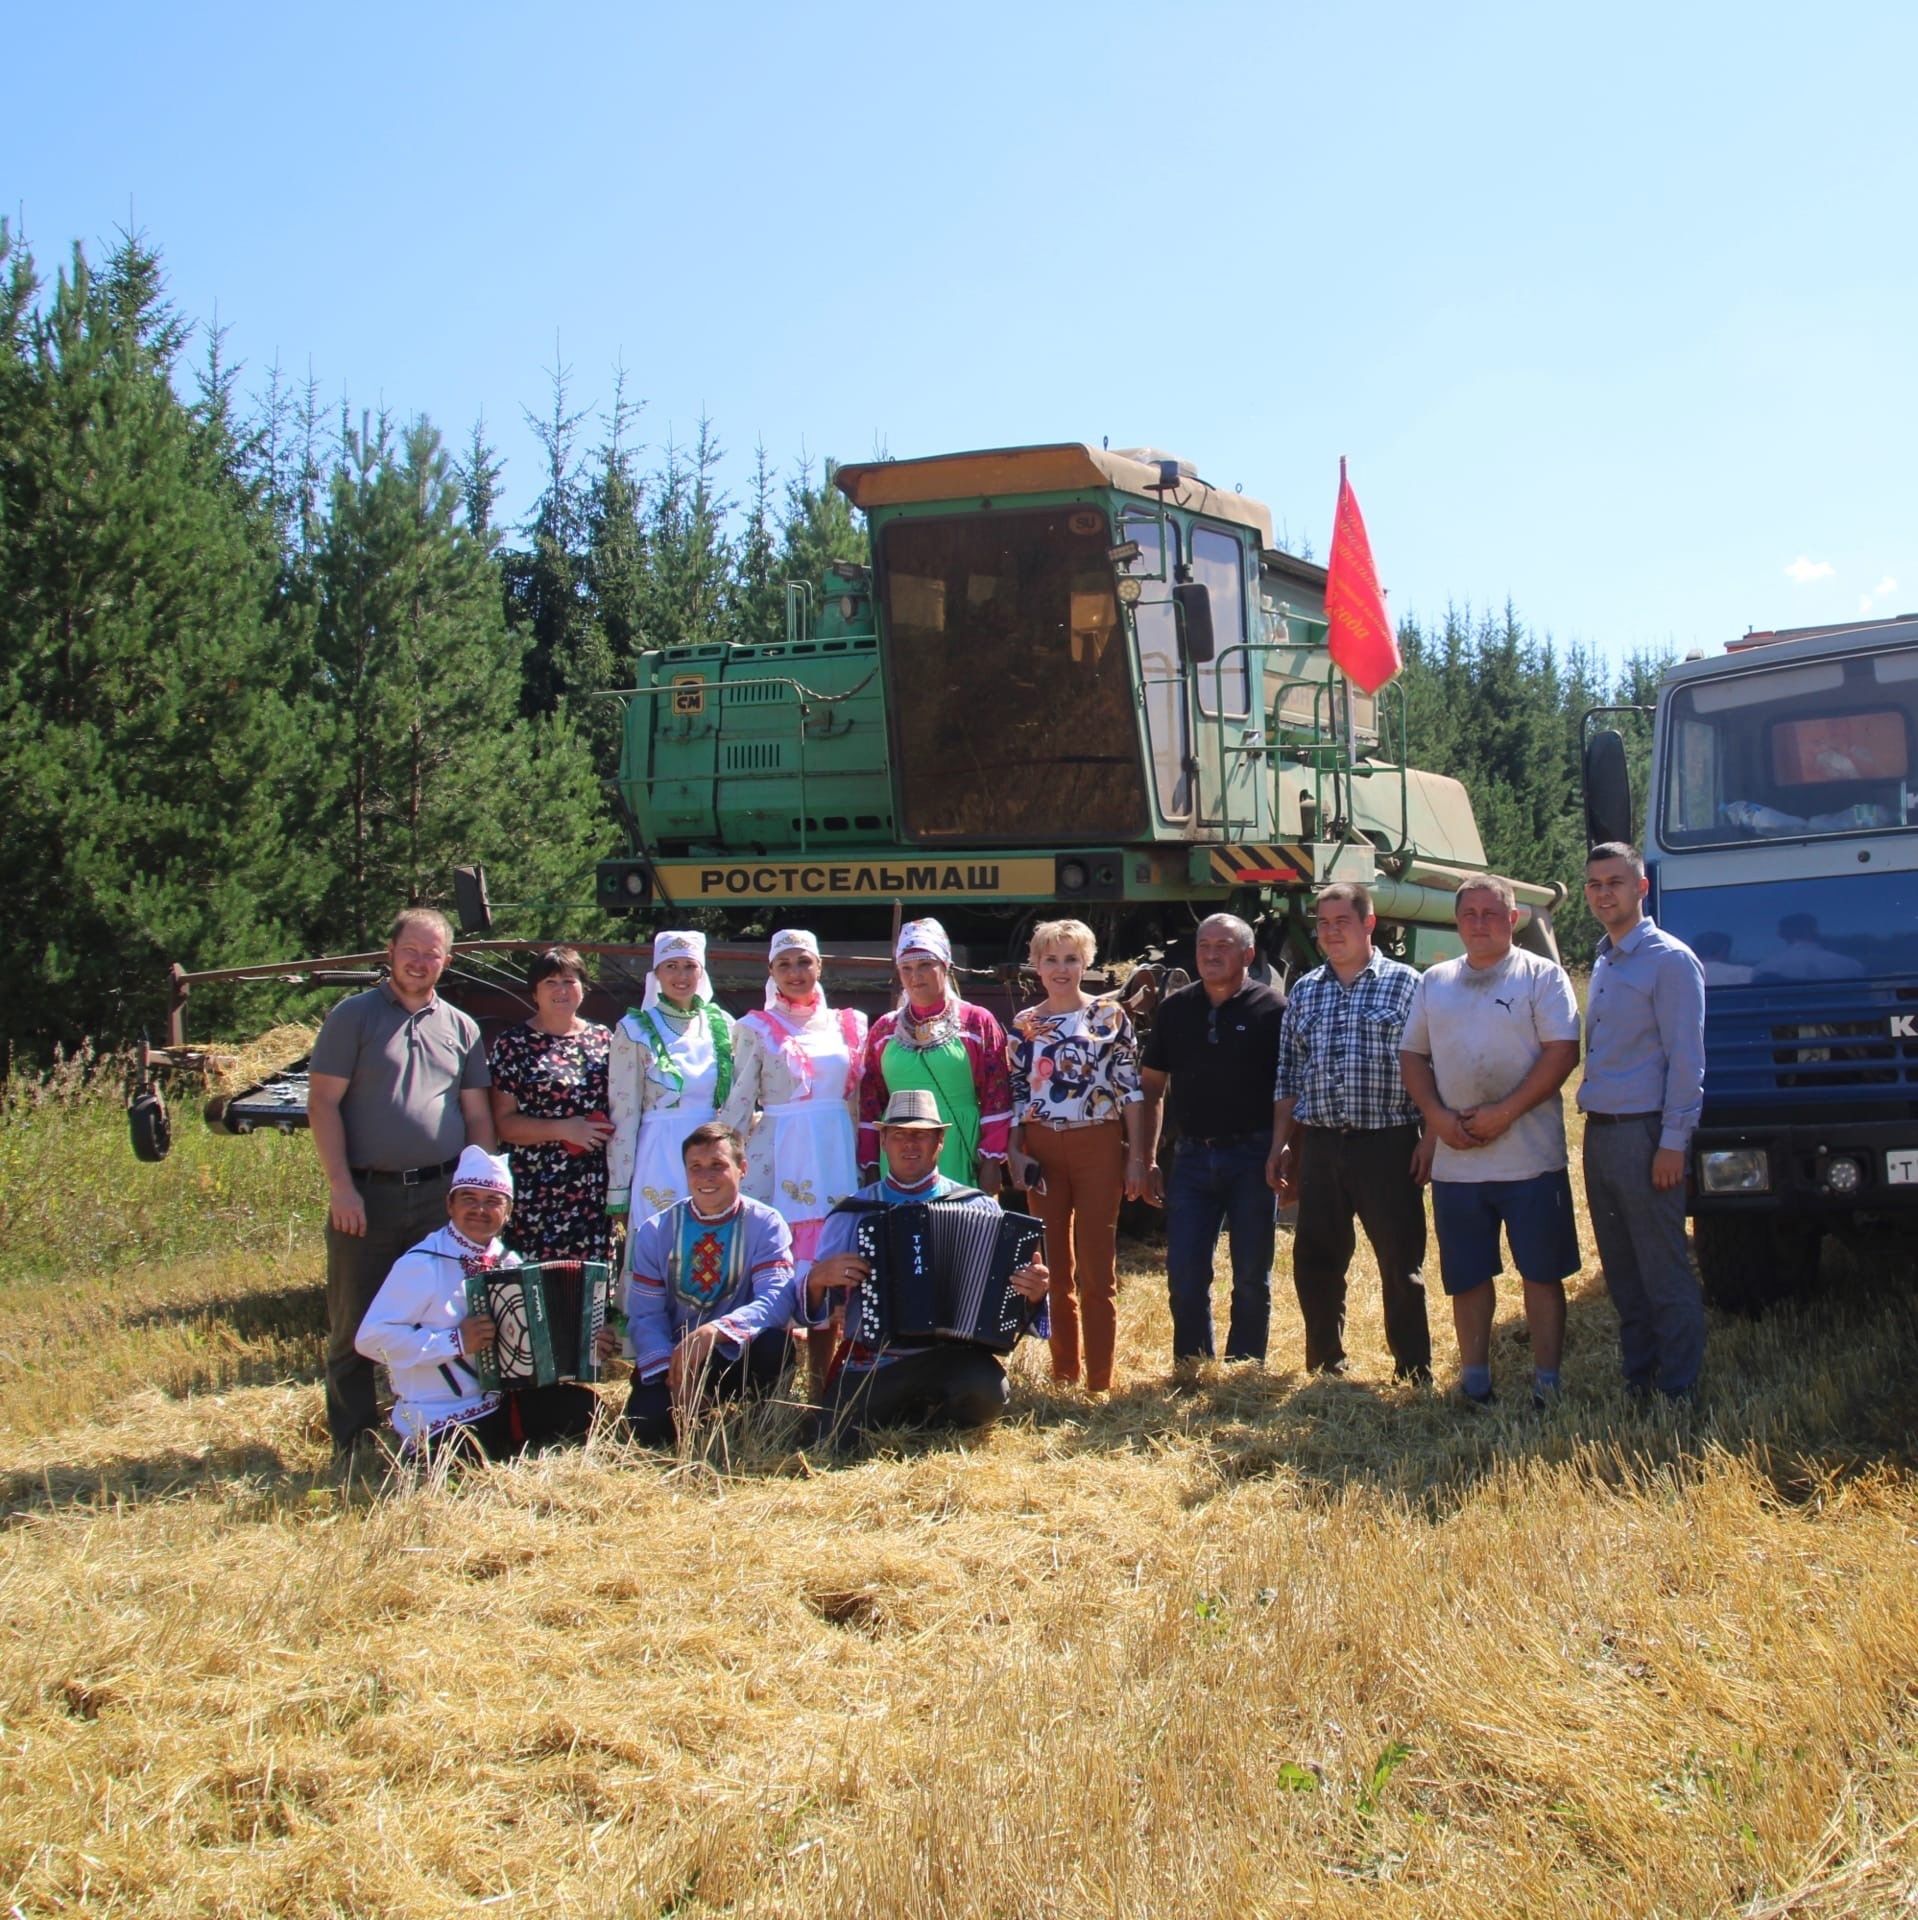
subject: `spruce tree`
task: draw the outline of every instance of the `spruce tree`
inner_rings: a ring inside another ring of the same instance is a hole
[[[421,419],[400,432],[383,416],[347,434],[316,565],[318,669],[333,709],[326,762],[332,783],[314,823],[328,877],[326,923],[354,946],[374,940],[397,905],[446,900],[454,864],[477,859],[489,865],[498,902],[589,900],[591,862],[610,839],[589,757],[563,716],[527,721],[519,713],[525,640],[507,631],[494,565],[466,521],[466,504],[435,430]]]
[[[1,1019],[7,1039],[37,1048],[100,1031],[116,1039],[159,1021],[168,962],[202,966],[257,958],[279,949],[301,885],[286,841],[275,771],[300,751],[284,696],[284,670],[265,613],[273,578],[271,518],[247,482],[231,419],[231,376],[215,355],[200,410],[182,404],[171,380],[189,331],[167,302],[159,255],[138,235],[122,235],[97,275],[78,248],[43,308],[34,309],[31,261],[11,249],[0,344],[0,777],[10,797],[10,829],[0,849],[0,946],[11,987]]]

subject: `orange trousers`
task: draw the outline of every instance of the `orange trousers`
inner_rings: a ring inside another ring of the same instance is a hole
[[[1024,1151],[1039,1165],[1046,1191],[1029,1194],[1029,1204],[1046,1227],[1046,1261],[1050,1274],[1048,1304],[1053,1379],[1070,1383],[1080,1378],[1082,1336],[1085,1384],[1094,1391],[1111,1388],[1116,1340],[1116,1243],[1118,1210],[1123,1196],[1125,1153],[1123,1121],[1115,1119],[1088,1127],[1059,1131],[1032,1124],[1023,1130]]]

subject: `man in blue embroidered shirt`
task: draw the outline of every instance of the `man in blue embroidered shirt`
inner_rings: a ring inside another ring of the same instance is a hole
[[[868,1349],[854,1342],[846,1349],[815,1426],[842,1448],[853,1446],[867,1427],[900,1425],[975,1428],[991,1425],[1005,1409],[1009,1392],[1005,1370],[992,1350],[954,1339]],[[998,1212],[997,1202],[940,1174],[938,1162],[947,1132],[931,1091],[909,1088],[894,1091],[877,1125],[884,1165],[881,1180],[860,1189],[826,1219],[806,1285],[806,1316],[817,1325],[829,1318],[834,1296],[865,1281],[870,1269],[856,1251],[859,1213],[852,1203],[895,1205],[938,1199],[965,1202]],[[1048,1268],[1036,1260],[1011,1275],[1012,1288],[1038,1309],[1028,1330],[1045,1338]]]
[[[1398,1380],[1430,1381],[1431,1345],[1422,1275],[1427,1223],[1417,1161],[1421,1133],[1419,1112],[1402,1082],[1399,1063],[1401,1036],[1418,980],[1416,971],[1379,953],[1372,942],[1376,920],[1369,891],[1359,883],[1339,882],[1323,888],[1316,899],[1316,936],[1326,960],[1295,985],[1289,999],[1276,1079],[1268,1182],[1283,1200],[1297,1195],[1298,1211],[1293,1248],[1294,1284],[1305,1325],[1307,1370],[1341,1374],[1347,1365],[1343,1339],[1349,1262],[1356,1247],[1354,1219],[1363,1227],[1380,1269],[1386,1335]]]
[[[1702,1106],[1704,983],[1701,965],[1688,946],[1659,930],[1642,909],[1648,885],[1641,854],[1624,843],[1604,842],[1590,849],[1584,888],[1588,907],[1604,930],[1589,986],[1586,1023],[1586,1068],[1577,1101],[1586,1118],[1582,1166],[1601,1264],[1620,1319],[1621,1362],[1628,1388],[1680,1397],[1692,1394],[1702,1367],[1706,1333],[1702,1296],[1687,1254],[1685,1177],[1689,1146]]]
[[[702,1401],[773,1391],[781,1379],[796,1302],[790,1228],[777,1211],[740,1193],[746,1151],[738,1133],[715,1120],[691,1129],[681,1149],[689,1196],[644,1221],[634,1230],[626,1301],[634,1374],[625,1416],[633,1437],[646,1445],[669,1445]]]

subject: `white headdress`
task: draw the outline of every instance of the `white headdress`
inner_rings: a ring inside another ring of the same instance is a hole
[[[770,970],[771,964],[784,953],[797,950],[811,953],[816,960],[822,956],[817,936],[807,929],[783,929],[774,933],[769,944],[768,957],[769,972],[766,983],[763,1005],[769,1011],[775,1009],[781,997],[777,982]],[[822,990],[818,995],[819,1007],[823,1010],[825,1002]]]
[[[895,961],[913,952],[929,955],[950,967],[952,960],[951,943],[941,923],[932,917],[905,922],[901,927],[895,950]]]
[[[642,1009],[649,1012],[658,1006],[661,993],[656,969],[663,963],[682,958],[693,958],[698,968],[695,990],[696,998],[712,999],[712,988],[705,966],[707,939],[702,932],[662,930],[654,936],[652,964],[645,978]]]
[[[495,1156],[475,1145],[469,1145],[462,1150],[448,1191],[468,1189],[502,1193],[510,1199],[515,1192],[508,1159],[505,1155]]]

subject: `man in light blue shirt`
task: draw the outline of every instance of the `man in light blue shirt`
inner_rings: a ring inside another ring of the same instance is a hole
[[[1605,842],[1590,849],[1584,886],[1588,907],[1604,929],[1587,996],[1586,1071],[1577,1102],[1587,1118],[1582,1165],[1601,1262],[1620,1320],[1621,1361],[1629,1389],[1690,1396],[1702,1366],[1706,1330],[1702,1297],[1686,1251],[1685,1166],[1702,1105],[1704,996],[1703,970],[1690,948],[1658,929],[1642,910],[1648,886],[1641,854],[1623,843]]]

